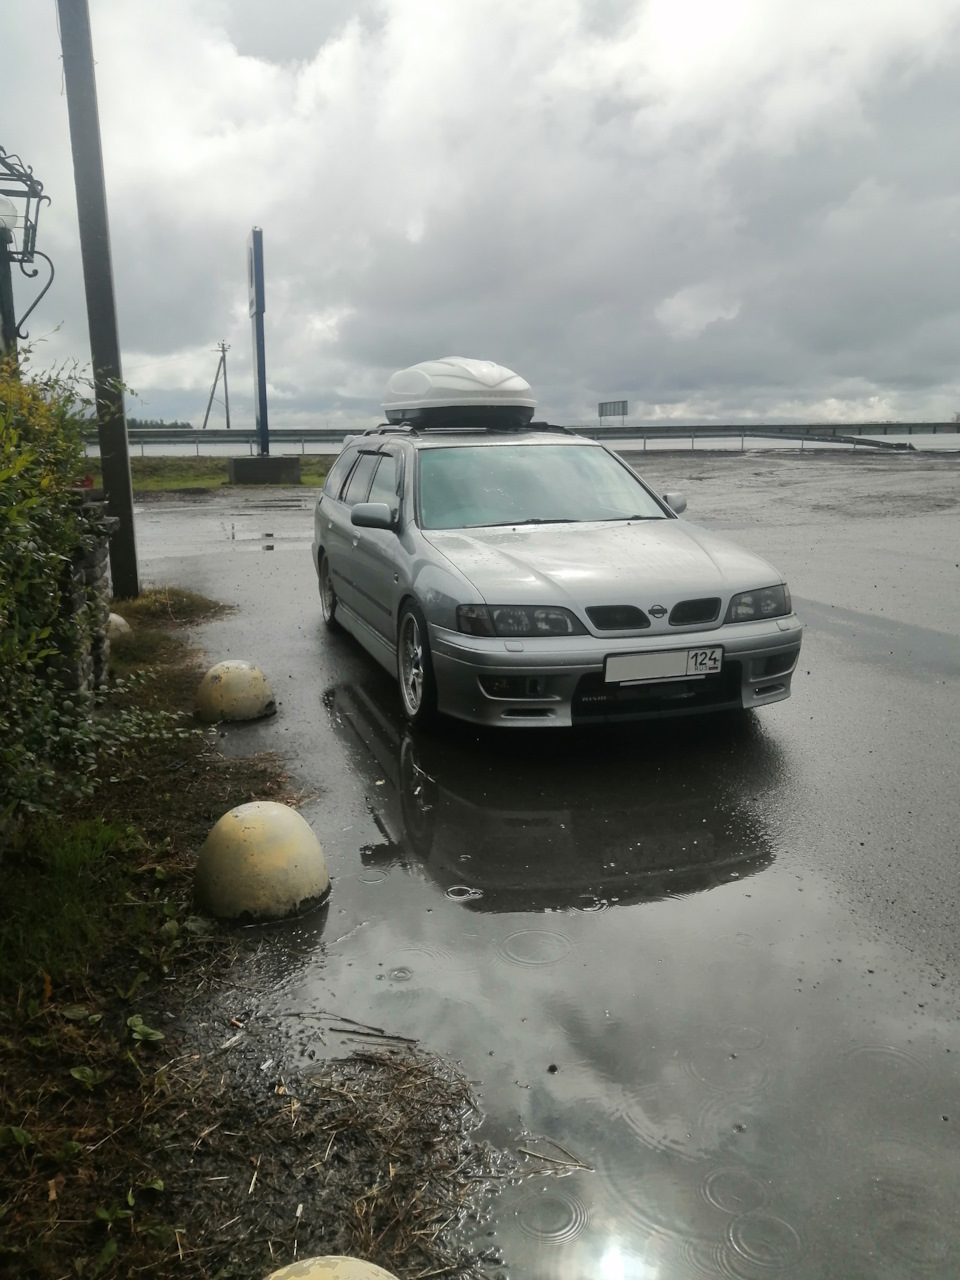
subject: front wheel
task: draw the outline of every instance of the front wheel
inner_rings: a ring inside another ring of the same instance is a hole
[[[426,622],[420,609],[409,600],[402,606],[398,628],[397,665],[402,704],[405,715],[412,724],[421,725],[432,719],[436,711],[436,688]]]
[[[336,618],[337,599],[332,583],[328,558],[325,553],[321,551],[319,565],[319,589],[322,619],[326,627],[331,630],[339,629],[339,623]]]

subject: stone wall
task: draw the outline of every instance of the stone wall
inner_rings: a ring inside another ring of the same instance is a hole
[[[56,679],[67,689],[89,691],[100,687],[105,681],[109,658],[109,643],[107,628],[110,610],[109,539],[119,526],[119,519],[104,514],[104,503],[83,502],[80,508],[81,521],[86,527],[83,546],[76,554],[65,574],[66,579],[61,590],[61,614],[66,635],[76,635],[78,642],[72,656],[63,655],[56,664]]]

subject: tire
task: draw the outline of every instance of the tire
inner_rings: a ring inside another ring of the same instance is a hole
[[[336,631],[340,629],[340,625],[336,618],[337,600],[330,576],[329,562],[325,552],[320,552],[318,574],[321,614],[324,625],[331,631]]]
[[[398,625],[397,672],[403,710],[408,721],[415,725],[424,725],[435,717],[437,696],[426,622],[419,607],[409,600],[402,606]]]

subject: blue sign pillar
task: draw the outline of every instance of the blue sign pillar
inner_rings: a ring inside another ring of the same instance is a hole
[[[262,229],[254,226],[248,240],[248,275],[249,313],[252,319],[256,425],[260,455],[269,455],[269,438],[267,404],[263,315],[265,310]]]

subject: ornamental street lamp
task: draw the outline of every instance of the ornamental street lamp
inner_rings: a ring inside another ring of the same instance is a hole
[[[53,263],[47,255],[35,248],[40,208],[51,199],[43,193],[43,186],[34,176],[31,168],[23,164],[19,157],[0,147],[0,353],[15,360],[17,356],[17,339],[27,339],[24,323],[50,287],[54,274]],[[40,270],[33,265],[37,257],[48,263],[50,273],[46,284],[18,321],[15,314],[12,281],[12,264],[17,263],[23,276],[31,280],[38,276]]]

